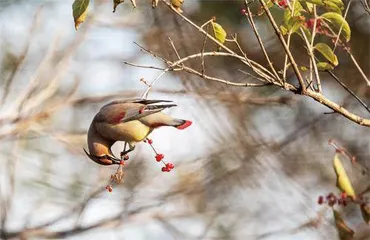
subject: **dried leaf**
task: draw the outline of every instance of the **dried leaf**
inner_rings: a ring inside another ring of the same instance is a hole
[[[354,235],[354,231],[347,226],[343,219],[341,215],[337,210],[333,209],[334,219],[335,223],[339,236],[340,240],[352,240]]]
[[[113,12],[114,14],[118,5],[124,2],[124,0],[113,0]]]
[[[75,0],[72,6],[73,14],[75,25],[75,29],[77,30],[80,24],[85,21],[87,13],[88,5],[89,7],[89,1],[91,0]]]
[[[158,0],[152,0],[152,7],[154,8],[158,6]]]
[[[341,191],[346,193],[346,195],[355,199],[356,197],[354,190],[346,172],[342,163],[339,157],[339,154],[337,153],[334,158],[333,162],[333,166],[336,174],[337,176],[337,186]]]
[[[362,204],[360,208],[361,210],[362,216],[365,222],[365,223],[370,225],[370,205],[368,204]]]

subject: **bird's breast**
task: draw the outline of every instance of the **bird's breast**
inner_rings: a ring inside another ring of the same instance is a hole
[[[105,137],[105,138],[117,141],[138,142],[144,140],[150,132],[151,130],[149,127],[143,124],[139,121],[137,120],[133,120],[135,121],[130,121],[128,122],[115,124],[103,123],[97,123],[96,125],[96,129],[98,133]]]

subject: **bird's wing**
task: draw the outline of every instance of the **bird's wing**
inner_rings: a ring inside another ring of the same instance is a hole
[[[124,99],[120,100],[116,100],[109,103],[103,106],[102,109],[108,106],[119,104],[130,103],[137,103],[146,105],[151,104],[163,102],[173,102],[170,100],[156,100],[138,99]]]
[[[131,121],[140,119],[141,118],[161,111],[167,108],[178,106],[175,104],[148,104],[146,105],[142,103],[122,102],[117,102],[113,104],[109,104],[102,108],[95,118],[95,122],[107,122],[111,124],[114,124]],[[153,101],[150,103],[164,102],[159,100],[144,100],[147,101]]]

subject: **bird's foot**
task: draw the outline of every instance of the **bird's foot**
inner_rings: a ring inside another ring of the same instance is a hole
[[[129,158],[128,153],[132,152],[135,148],[135,144],[134,146],[129,146],[131,147],[127,150],[123,150],[120,154],[122,160],[123,159],[125,161],[127,161]]]
[[[112,156],[107,155],[103,155],[105,156],[102,156],[102,158],[106,158],[112,161],[112,164],[122,165],[123,163],[123,161],[122,160]]]
[[[129,155],[127,153],[123,152],[120,153],[121,159],[123,159],[125,161],[129,160]]]

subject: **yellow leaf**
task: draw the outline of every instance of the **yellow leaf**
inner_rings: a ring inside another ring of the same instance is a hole
[[[75,25],[75,29],[77,30],[80,24],[85,21],[87,15],[87,11],[89,4],[89,0],[75,0],[72,6],[73,14]]]
[[[181,13],[183,12],[180,7],[181,7],[184,1],[185,0],[171,0],[171,4],[173,7],[174,8],[179,12]]]
[[[352,240],[354,235],[354,231],[346,225],[341,215],[337,210],[333,209],[333,210],[335,225],[337,229],[339,236],[340,240]]]
[[[225,30],[224,30],[220,24],[213,22],[212,23],[213,28],[215,36],[215,37],[220,43],[224,43],[226,39],[226,35],[227,35]]]
[[[330,63],[324,62],[318,62],[317,65],[318,70],[321,71],[329,70],[333,70],[334,68]]]
[[[354,199],[356,198],[355,193],[351,183],[346,172],[342,163],[339,157],[339,154],[337,153],[334,158],[333,162],[333,166],[336,174],[337,176],[337,186],[341,191],[346,193],[346,194]]]

